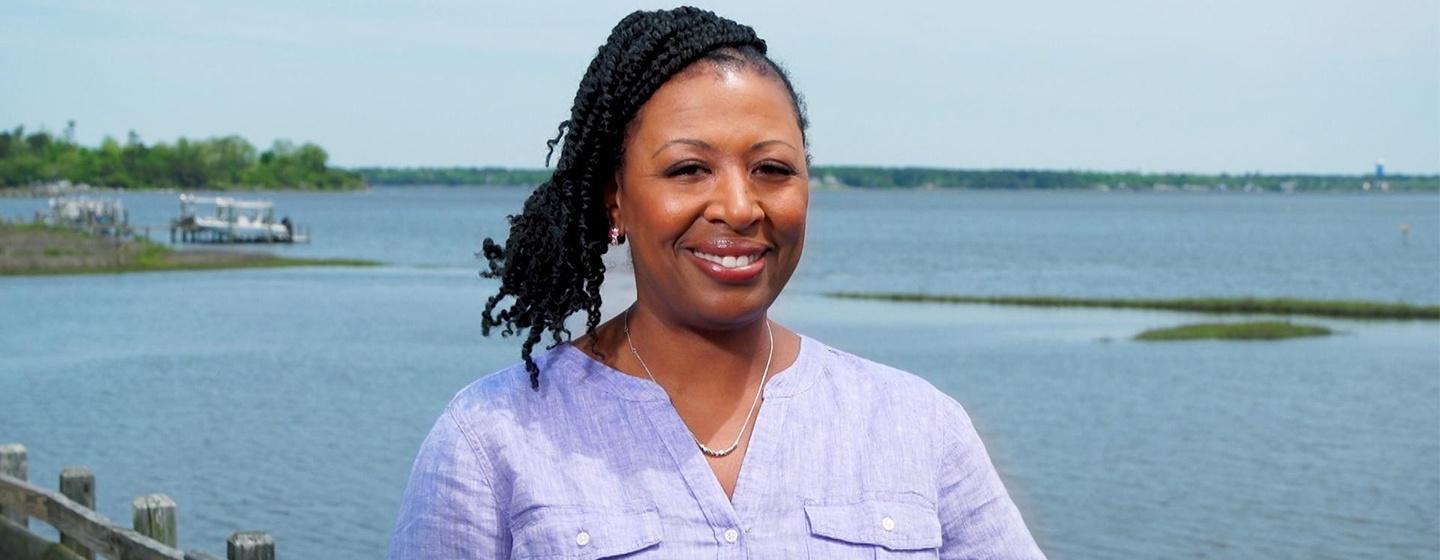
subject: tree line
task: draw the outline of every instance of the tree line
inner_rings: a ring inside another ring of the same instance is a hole
[[[536,186],[549,178],[551,170],[490,167],[331,168],[324,149],[312,143],[299,144],[277,139],[268,149],[260,150],[236,135],[147,145],[132,131],[123,143],[108,136],[96,147],[84,147],[75,142],[73,120],[59,136],[43,130],[28,133],[22,126],[0,133],[0,188],[33,186],[62,181],[123,189],[352,189],[372,185],[483,185]],[[1393,175],[1209,174],[1076,171],[1064,170],[974,170],[914,167],[814,166],[809,170],[813,186],[888,189],[1026,189],[1320,191],[1359,190],[1440,191],[1440,175]]]
[[[1407,191],[1440,191],[1440,175],[1387,175],[1381,178],[1370,175],[1244,174],[1210,174],[1027,170],[972,170],[910,167],[814,166],[810,170],[811,181],[817,186],[887,189],[935,188],[940,189],[1004,189],[1055,190],[1070,189],[1115,190],[1342,191],[1372,188]],[[494,167],[398,168],[354,168],[370,185],[458,185],[535,186],[548,179],[552,171],[545,169],[511,169]]]
[[[180,138],[172,144],[163,142],[147,145],[132,130],[124,143],[108,136],[96,147],[81,146],[74,141],[73,120],[59,136],[43,130],[28,133],[22,125],[0,133],[0,187],[24,187],[64,181],[95,186],[128,189],[312,189],[335,190],[361,188],[365,184],[358,173],[329,167],[327,152],[313,143],[295,144],[286,140],[277,140],[268,149],[259,150],[244,139],[234,135],[195,140]]]
[[[484,185],[499,186],[536,186],[550,178],[552,171],[547,169],[512,169],[496,167],[419,167],[403,168],[364,167],[352,169],[357,173],[370,185],[421,185],[454,186]]]

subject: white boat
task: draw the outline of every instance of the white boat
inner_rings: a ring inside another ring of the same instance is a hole
[[[305,236],[296,231],[293,224],[286,218],[278,222],[274,220],[273,202],[263,200],[247,200],[225,197],[202,197],[182,193],[179,197],[181,216],[172,222],[172,232],[179,229],[183,241],[242,242],[305,242]],[[204,206],[213,206],[213,211],[203,212],[196,209]]]

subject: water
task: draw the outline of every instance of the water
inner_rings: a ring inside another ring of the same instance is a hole
[[[1120,297],[1234,295],[1378,299],[1440,304],[1440,195],[1287,195],[1269,194],[1034,192],[818,191],[812,196],[806,253],[790,291],[814,293],[839,290],[990,294],[1034,294]],[[344,195],[296,193],[265,194],[276,202],[278,211],[313,229],[314,244],[272,248],[289,255],[372,258],[400,265],[478,270],[473,254],[486,236],[501,238],[508,232],[502,217],[517,211],[528,191],[517,188],[384,188]],[[124,196],[132,224],[153,225],[152,238],[165,240],[164,224],[179,211],[174,194],[155,193]],[[45,208],[45,200],[0,199],[0,217],[28,216]],[[1407,237],[1400,234],[1400,223],[1412,227]]]
[[[1127,338],[1143,329],[1197,320],[1195,316],[1168,312],[905,304],[827,299],[818,294],[832,290],[924,291],[937,293],[1113,296],[1279,295],[1440,303],[1440,197],[1433,195],[1313,195],[883,192],[815,192],[802,267],[773,312],[782,322],[835,346],[921,374],[966,405],[1039,542],[1055,558],[1173,557],[1434,558],[1440,551],[1440,327],[1432,322],[1304,321],[1337,328],[1339,336],[1263,343],[1136,343]],[[100,513],[124,522],[132,496],[163,491],[179,503],[181,546],[219,552],[233,530],[267,529],[290,558],[381,557],[414,451],[441,407],[464,383],[518,359],[514,341],[480,338],[478,312],[494,285],[477,278],[473,253],[482,237],[503,235],[503,215],[517,210],[525,190],[419,188],[337,195],[273,194],[279,208],[315,231],[312,245],[273,248],[285,254],[373,258],[393,265],[370,269],[293,269],[0,279],[0,442],[22,442],[30,449],[30,478],[53,488],[61,467],[84,464],[96,472]],[[126,195],[133,223],[162,225],[176,209],[173,194]],[[622,265],[606,284],[607,310],[618,310],[634,292]],[[29,215],[45,201],[0,199],[0,216]]]

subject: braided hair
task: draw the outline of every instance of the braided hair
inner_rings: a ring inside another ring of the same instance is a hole
[[[783,68],[766,56],[766,44],[751,28],[695,7],[658,11],[636,11],[619,22],[594,57],[579,84],[569,119],[560,123],[556,137],[547,141],[546,166],[562,138],[565,142],[552,176],[530,194],[520,214],[509,216],[510,231],[503,247],[487,237],[480,251],[489,266],[480,276],[501,280],[499,291],[487,300],[482,317],[482,333],[488,337],[492,328],[501,327],[501,336],[524,335],[521,353],[533,389],[539,389],[539,369],[532,358],[532,350],[548,329],[554,346],[571,337],[564,320],[579,310],[587,313],[586,334],[592,336],[600,322],[601,286],[606,268],[601,257],[608,249],[608,219],[604,205],[604,189],[620,164],[625,136],[638,110],[668,79],[701,61],[723,68],[742,68],[778,78],[790,95],[803,140],[807,124],[801,99]],[[508,296],[510,307],[497,311],[497,306]]]

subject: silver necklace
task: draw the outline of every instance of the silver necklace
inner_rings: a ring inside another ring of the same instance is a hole
[[[764,389],[774,351],[773,334],[769,321],[766,319],[766,329],[769,342],[769,349],[766,363],[755,398],[743,424],[734,442],[725,449],[718,450],[710,448],[693,435],[691,431],[692,438],[704,454],[714,457],[724,457],[736,450],[755,412]],[[629,309],[625,313],[623,326],[628,345],[631,351],[651,380],[658,386],[658,383],[633,343],[628,325]]]

